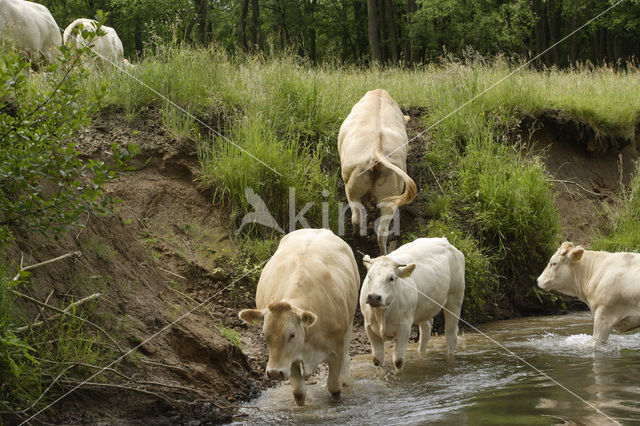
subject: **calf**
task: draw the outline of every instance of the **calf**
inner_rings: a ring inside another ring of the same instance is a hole
[[[256,309],[247,309],[240,312],[239,317],[247,323],[262,322],[269,353],[266,375],[272,379],[283,380],[290,379],[295,400],[298,405],[304,405],[306,394],[305,377],[310,376],[321,362],[328,361],[329,369],[327,388],[334,397],[339,397],[342,385],[349,379],[349,348],[352,332],[352,325],[357,303],[359,280],[358,268],[351,248],[341,239],[326,229],[300,229],[283,237],[276,252],[264,267],[256,291]]]
[[[2,39],[14,44],[17,49],[27,54],[27,56],[37,61],[42,56],[49,62],[53,62],[57,56],[58,48],[62,43],[60,31],[56,22],[49,10],[44,5],[23,0],[0,0],[0,35]]]
[[[340,128],[338,139],[338,147],[341,164],[341,173],[345,184],[346,196],[351,209],[351,221],[355,232],[361,225],[366,226],[362,218],[364,210],[361,203],[364,196],[370,194],[380,209],[380,216],[377,233],[379,247],[383,255],[387,253],[386,245],[389,225],[398,207],[411,202],[415,197],[417,189],[415,183],[406,173],[406,162],[408,142],[405,125],[408,118],[403,115],[398,105],[385,90],[379,89],[367,92],[361,100],[355,104]]]
[[[364,257],[363,262],[368,271],[362,287],[360,298],[360,306],[364,316],[366,332],[371,343],[374,364],[381,365],[384,359],[384,341],[396,339],[393,355],[393,362],[397,372],[402,369],[412,324],[418,324],[420,329],[419,350],[424,352],[431,332],[432,319],[444,306],[445,329],[448,351],[453,354],[457,342],[458,322],[464,295],[465,281],[465,260],[463,254],[448,242],[447,238],[421,238],[404,245],[387,255],[372,259],[368,256]]]
[[[553,290],[578,298],[588,305],[594,316],[593,338],[596,344],[602,344],[606,342],[610,333],[614,329],[620,332],[630,331],[640,327],[640,254],[632,253],[614,253],[586,250],[569,242],[564,242],[551,258],[546,268],[537,279],[537,285],[542,289],[549,291]]]

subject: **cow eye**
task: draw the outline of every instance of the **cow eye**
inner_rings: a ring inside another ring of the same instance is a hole
[[[393,282],[395,278],[392,276],[389,278],[390,283],[391,282]]]
[[[289,342],[295,338],[295,333],[291,333],[288,338],[288,340]]]

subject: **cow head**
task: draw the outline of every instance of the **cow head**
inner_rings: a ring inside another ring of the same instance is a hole
[[[366,296],[366,303],[375,308],[387,308],[394,300],[397,286],[404,284],[399,283],[399,279],[409,277],[416,267],[413,263],[408,265],[400,264],[389,257],[383,256],[372,259],[366,254],[363,259],[363,263],[368,272],[365,280],[368,280],[368,292]]]
[[[540,288],[548,291],[555,290],[565,294],[576,296],[575,289],[574,277],[571,269],[572,265],[580,261],[584,253],[584,248],[580,246],[576,246],[570,242],[564,242],[551,258],[546,268],[537,279],[537,284]]]
[[[318,317],[314,313],[302,310],[286,302],[274,302],[264,309],[247,309],[239,312],[239,318],[250,324],[263,322],[263,332],[268,346],[269,358],[265,373],[270,379],[285,380],[290,377],[292,364],[296,364],[304,375],[303,351],[306,329],[314,325]]]

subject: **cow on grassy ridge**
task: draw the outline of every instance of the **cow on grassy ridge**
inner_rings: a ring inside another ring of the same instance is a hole
[[[266,375],[272,379],[283,380],[290,379],[295,400],[298,405],[304,405],[306,394],[305,378],[313,373],[320,363],[327,361],[329,366],[327,388],[334,397],[340,396],[342,385],[349,381],[349,349],[352,332],[352,324],[357,304],[359,284],[359,273],[352,250],[344,241],[327,229],[301,229],[284,236],[276,252],[263,269],[256,291],[256,309],[246,309],[239,312],[239,318],[248,323],[262,323],[269,354]]]
[[[363,198],[369,193],[380,209],[380,217],[377,232],[378,242],[381,253],[387,254],[386,246],[390,223],[398,207],[411,202],[415,197],[417,189],[415,183],[406,173],[406,161],[408,146],[408,141],[405,125],[409,117],[403,115],[398,105],[385,90],[377,89],[366,93],[354,106],[340,128],[338,139],[338,147],[341,164],[341,173],[345,184],[346,196],[351,209],[351,220],[354,232],[362,225],[367,226],[363,221],[364,209],[361,203]]]
[[[96,61],[105,62],[128,68],[132,66],[124,59],[123,52],[123,46],[121,41],[116,32],[113,28],[103,25],[99,28],[105,33],[102,35],[98,35],[90,41],[83,37],[82,30],[95,32],[97,28],[97,21],[84,18],[79,18],[72,22],[65,30],[63,36],[63,40],[65,45],[72,48],[89,47],[96,55]]]
[[[58,47],[63,43],[57,23],[48,9],[40,4],[24,0],[0,0],[0,36],[4,42],[11,44],[20,51],[24,52],[32,60],[38,61],[39,57],[44,57],[49,63],[54,62],[58,52]]]
[[[465,290],[465,256],[444,238],[419,238],[412,242],[404,245],[387,255],[373,259],[364,255],[363,262],[368,272],[363,284],[360,296],[360,305],[364,318],[365,330],[371,343],[374,364],[381,365],[384,359],[384,342],[395,339],[395,346],[392,359],[397,372],[402,369],[412,325],[416,324],[420,327],[419,350],[424,352],[431,332],[433,317],[443,309],[445,318],[445,334],[449,353],[454,353],[457,341],[458,323]]]
[[[602,344],[606,342],[610,333],[614,329],[620,332],[630,331],[640,327],[640,254],[623,252],[615,253],[587,250],[570,242],[564,242],[551,258],[546,268],[537,279],[537,285],[542,289],[549,291],[553,290],[578,298],[588,305],[594,316],[593,338],[596,344]]]

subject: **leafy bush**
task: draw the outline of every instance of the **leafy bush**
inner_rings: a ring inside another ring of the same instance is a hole
[[[625,191],[621,208],[616,212],[610,212],[610,233],[597,235],[592,246],[595,250],[639,252],[640,247],[640,162],[638,162],[628,190]]]
[[[62,46],[59,63],[50,66],[44,76],[32,77],[29,72],[29,65],[15,54],[3,54],[0,58],[0,180],[0,257],[4,262],[0,266],[0,384],[0,402],[14,412],[22,405],[30,406],[37,402],[43,403],[47,398],[33,401],[53,378],[69,369],[65,363],[75,360],[86,361],[96,351],[81,329],[83,323],[74,311],[73,316],[63,315],[47,330],[27,334],[28,328],[18,326],[28,320],[15,300],[19,288],[28,284],[27,274],[17,272],[6,259],[6,251],[15,231],[45,233],[56,238],[64,231],[79,225],[79,216],[89,213],[108,213],[114,200],[103,192],[103,184],[117,176],[117,171],[125,167],[131,156],[137,153],[134,145],[122,150],[112,145],[112,164],[82,158],[73,140],[79,130],[88,124],[91,115],[97,111],[104,90],[95,90],[96,97],[90,99],[80,96],[79,84],[87,75],[87,71],[77,66],[87,49],[71,50]],[[31,79],[42,83],[36,91]],[[41,356],[50,359],[46,365],[40,361]],[[90,37],[96,33],[84,33]]]

